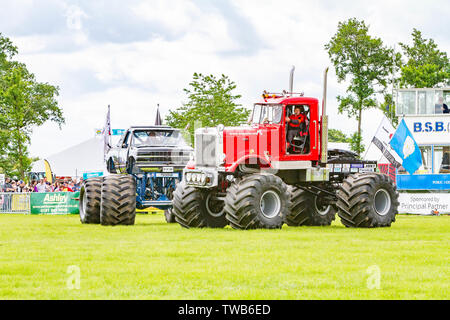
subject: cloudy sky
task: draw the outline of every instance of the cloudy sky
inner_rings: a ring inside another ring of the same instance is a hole
[[[410,42],[412,29],[418,28],[426,38],[434,38],[441,50],[450,51],[450,6],[447,1],[344,1],[331,1],[197,0],[95,0],[0,0],[0,32],[11,39],[20,48],[18,59],[26,63],[38,80],[60,86],[59,101],[67,121],[60,131],[56,125],[50,123],[34,130],[30,154],[43,158],[94,136],[95,129],[103,126],[108,103],[111,105],[111,120],[113,128],[125,128],[131,125],[154,124],[156,104],[160,104],[163,117],[185,101],[183,90],[192,78],[194,72],[219,75],[226,74],[237,84],[237,93],[242,95],[241,104],[248,107],[259,98],[264,89],[275,91],[287,89],[290,66],[296,66],[294,86],[296,91],[304,91],[306,95],[321,98],[323,69],[331,64],[323,47],[336,31],[338,22],[353,17],[365,20],[372,35],[381,37],[385,44],[398,48],[398,42]],[[340,129],[347,133],[356,132],[357,122],[337,113],[336,95],[345,94],[345,84],[337,83],[334,69],[330,67],[328,103],[330,127]],[[364,112],[363,117],[364,139],[369,142],[382,118],[380,112],[373,110]]]

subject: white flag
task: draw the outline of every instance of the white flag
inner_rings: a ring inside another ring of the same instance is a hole
[[[106,162],[106,156],[111,147],[111,134],[110,113],[110,107],[108,104],[108,109],[107,113],[106,122],[104,127],[102,131],[102,133],[104,141],[104,158]]]
[[[378,147],[381,151],[386,159],[393,165],[398,169],[401,165],[401,159],[391,147],[389,143],[396,130],[395,129],[387,118],[388,117],[384,116],[371,142]]]

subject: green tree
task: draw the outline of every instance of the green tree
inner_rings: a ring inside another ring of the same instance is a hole
[[[394,103],[392,94],[385,94],[384,96],[384,100],[379,106],[379,108],[383,113],[390,121],[394,126],[395,128],[398,124],[398,118],[395,114],[395,101]]]
[[[9,63],[8,59],[10,59],[15,55],[18,53],[17,47],[14,46],[12,42],[8,38],[3,36],[1,32],[0,34],[0,74],[4,73],[7,68],[7,66]]]
[[[337,129],[329,129],[328,132],[328,138],[329,142],[337,142],[350,143],[351,139],[352,138],[347,137],[346,134],[341,131]]]
[[[365,147],[362,142],[362,136],[356,132],[355,132],[351,135],[350,140],[350,148],[360,156],[365,150]]]
[[[21,179],[25,179],[25,174],[31,167],[32,160],[29,156],[28,148],[33,128],[41,125],[48,121],[52,121],[58,123],[60,127],[65,121],[56,99],[59,93],[59,88],[46,83],[41,83],[35,80],[35,75],[28,71],[25,64],[10,60],[17,52],[8,39],[1,37],[0,43],[6,44],[6,49],[0,56],[3,61],[0,77],[0,166],[7,175],[18,175]]]
[[[385,46],[380,38],[373,37],[368,34],[368,26],[363,22],[353,18],[343,22],[339,22],[337,32],[325,46],[331,60],[335,68],[337,77],[339,82],[348,81],[347,95],[337,97],[339,104],[338,109],[340,113],[346,112],[349,118],[357,117],[358,127],[354,141],[354,151],[360,154],[362,149],[361,128],[363,110],[376,106],[376,93],[383,93],[386,89],[390,81],[390,77],[395,70],[398,62],[400,58],[399,54],[395,54],[393,49]]]
[[[4,75],[8,70],[11,63],[9,60],[10,59],[17,54],[18,50],[9,39],[5,37],[0,33],[0,98],[1,96],[1,92],[7,87],[4,83]],[[3,122],[0,114],[0,170],[4,173],[9,173],[12,169],[12,164],[7,159],[7,148],[9,140],[10,134],[7,124]]]
[[[194,73],[193,79],[189,84],[188,88],[183,89],[187,97],[188,101],[174,111],[170,111],[169,115],[165,119],[170,126],[183,129],[187,127],[193,144],[194,138],[194,128],[197,122],[203,127],[214,127],[220,124],[227,126],[234,126],[239,125],[247,121],[250,111],[242,107],[236,101],[242,96],[233,93],[236,88],[236,84],[223,74],[218,78],[213,75],[204,75],[200,73]]]
[[[421,32],[417,29],[413,29],[412,35],[413,45],[408,45],[403,43],[399,43],[403,51],[406,60],[401,67],[400,87],[430,88],[434,87],[450,85],[450,63],[446,52],[440,51],[433,39],[424,39]]]

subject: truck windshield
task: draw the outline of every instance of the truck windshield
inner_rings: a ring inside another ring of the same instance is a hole
[[[261,104],[255,104],[254,107],[252,117],[252,123],[258,124],[271,123],[280,123],[282,116],[282,114],[283,110],[281,105],[275,104],[271,105]]]
[[[183,147],[188,146],[185,141],[181,134],[179,130],[135,130],[133,133],[132,145],[136,147],[149,146],[181,146]]]

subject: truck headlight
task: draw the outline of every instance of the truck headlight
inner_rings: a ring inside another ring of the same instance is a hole
[[[206,175],[207,174],[203,173],[201,175],[201,180],[200,181],[202,185],[205,185],[206,183]]]

